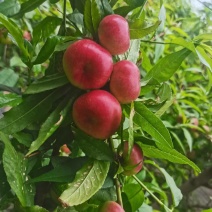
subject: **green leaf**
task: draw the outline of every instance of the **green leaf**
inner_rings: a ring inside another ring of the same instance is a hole
[[[12,19],[7,18],[7,17],[0,13],[0,24],[1,22],[6,29],[7,27],[7,29],[14,39],[16,43],[16,44],[20,49],[26,58],[30,57],[29,56],[29,54],[26,48],[25,47],[23,36],[22,32],[17,24],[12,21]]]
[[[184,135],[186,139],[186,141],[189,147],[190,152],[191,152],[193,147],[192,148],[193,144],[193,139],[190,133],[186,128],[182,128]]]
[[[170,79],[180,66],[183,61],[191,52],[191,51],[185,48],[183,48],[183,49],[168,55],[163,58],[157,62],[157,63],[147,74],[143,79],[143,83],[145,82],[149,84],[158,84],[162,82],[164,82]]]
[[[129,60],[133,62],[134,63],[136,63],[139,57],[140,45],[140,40],[135,40],[137,39],[133,40],[130,42],[130,46],[129,50],[125,53],[127,56],[127,60]]]
[[[22,208],[18,208],[19,212],[48,212],[48,210],[46,210],[46,209],[36,205],[37,206],[26,207]]]
[[[103,160],[112,162],[114,161],[114,157],[112,152],[108,145],[102,140],[95,139],[85,134],[78,130],[76,132],[75,139],[79,146],[86,155],[92,158],[99,160]]]
[[[136,8],[139,7],[143,8],[147,1],[148,0],[134,0],[132,1],[127,1],[127,2],[129,6],[125,6],[119,7],[116,9],[114,11],[115,14],[118,14],[124,17],[130,12]]]
[[[39,41],[44,40],[46,40],[49,36],[53,34],[58,25],[60,25],[62,21],[63,20],[57,17],[52,16],[48,16],[45,18],[34,27],[33,32],[33,43],[36,45]]]
[[[29,181],[28,180],[28,176],[26,174],[27,160],[23,155],[19,153],[15,150],[7,136],[5,136],[1,131],[0,133],[0,140],[2,140],[5,145],[5,149],[3,155],[3,164],[5,172],[7,176],[7,179],[11,187],[17,196],[23,207],[24,206],[33,206],[34,202],[35,189],[33,185],[25,182]]]
[[[46,42],[45,43],[41,49],[37,56],[33,62],[33,65],[38,64],[40,64],[44,62],[48,59],[50,58],[50,57],[53,53],[58,42],[59,41],[57,36],[55,36],[47,38]]]
[[[97,32],[98,27],[101,20],[101,15],[100,10],[96,1],[97,0],[86,0],[85,4],[84,17],[84,22],[85,26],[92,35],[95,36]]]
[[[178,206],[180,201],[182,200],[183,196],[180,189],[176,186],[176,184],[174,180],[168,173],[164,168],[159,168],[161,172],[162,172],[165,177],[167,183],[171,190],[172,196],[173,198],[173,202],[175,207]]]
[[[136,184],[126,184],[123,189],[124,193],[127,196],[126,201],[124,197],[123,200],[123,202],[125,210],[129,212],[132,212],[137,211],[138,208],[143,204],[144,200],[144,194],[140,185]]]
[[[21,95],[22,94],[20,90],[17,88],[8,86],[1,84],[0,85],[0,91],[7,91],[13,93],[17,93],[15,94]]]
[[[8,68],[4,68],[4,69],[0,71],[0,84],[6,85],[7,86],[11,86],[11,87],[16,85],[17,81],[18,81],[19,75],[12,70],[13,69]]]
[[[157,21],[154,25],[144,28],[132,28],[132,26],[128,26],[130,27],[130,38],[133,39],[139,39],[145,37],[147,35],[152,33],[153,32],[157,29],[161,22],[159,21]]]
[[[176,38],[170,41],[171,43],[179,45],[184,47],[185,48],[186,48],[195,53],[196,53],[195,47],[193,43],[190,41],[188,41],[182,38],[183,37],[180,37]]]
[[[174,149],[169,149],[167,148],[162,150],[158,149],[153,146],[147,145],[145,145],[139,142],[138,144],[139,144],[143,151],[145,156],[152,158],[156,158],[165,159],[171,162],[176,163],[182,164],[186,164],[192,167],[196,172],[200,173],[201,171],[198,166],[191,161],[186,157],[180,153],[178,152]]]
[[[103,16],[109,15],[114,13],[108,1],[109,0],[100,0],[99,6],[100,4],[102,8],[102,11],[104,11],[104,15]]]
[[[135,112],[134,119],[133,119],[135,124],[142,128],[141,129],[145,131],[153,137],[156,141],[157,146],[162,149],[163,149],[163,147],[169,148],[173,148],[171,137],[168,130],[166,128],[161,120],[154,114],[143,104],[139,102],[135,102],[134,104]],[[130,108],[127,104],[124,108],[127,112],[127,113],[129,117]]]
[[[109,168],[110,164],[109,162],[99,161],[95,160],[97,161],[91,161],[89,162],[80,169],[77,173],[75,178],[73,182],[69,184],[69,187],[63,192],[59,198],[59,200],[64,204],[62,205],[69,206],[78,205],[86,201],[96,193],[102,186],[106,178]]]
[[[154,114],[158,117],[160,117],[165,113],[166,113],[169,107],[174,103],[175,99],[176,98],[172,98],[172,99],[166,101],[165,104]]]
[[[204,33],[206,34],[201,34],[195,37],[194,40],[207,40],[205,41],[209,40],[212,40],[212,33]]]
[[[172,94],[172,91],[170,85],[166,83],[163,83],[160,87],[157,93],[157,97],[158,97],[160,102],[162,102],[166,100],[171,98]]]
[[[199,46],[196,47],[196,52],[201,62],[207,67],[208,67],[211,72],[212,72],[212,60],[207,54],[203,48]]]
[[[58,98],[66,91],[60,89],[49,93],[44,93],[26,97],[21,104],[20,104],[4,114],[4,116],[0,121],[0,131],[1,131],[7,134],[12,134],[22,130],[30,124],[36,121],[42,120],[51,108],[52,103]]]
[[[11,93],[7,94],[3,94],[5,93],[0,92],[0,108],[7,106],[15,106],[19,104],[22,100],[22,99],[19,95]]]
[[[70,110],[70,106],[73,102],[78,94],[79,93],[74,93],[76,94],[72,96],[68,95],[58,106],[49,116],[42,125],[39,132],[37,139],[34,141],[33,141],[27,154],[28,155],[37,150],[38,150],[41,145],[56,131],[63,121],[67,114]]]
[[[81,13],[83,14],[84,12],[85,4],[86,0],[69,0],[72,8],[74,12],[75,8],[76,9]]]
[[[28,0],[28,1],[21,4],[21,8],[19,12],[16,14],[12,16],[12,17],[16,19],[18,18],[18,19],[23,17],[25,14],[26,13],[31,11],[35,9],[40,6],[40,5],[46,1],[47,0]]]
[[[55,88],[60,87],[70,82],[68,80],[66,76],[66,75],[59,73],[55,73],[57,74],[48,75],[40,79],[39,80],[34,82],[29,86],[25,92],[25,94],[32,94],[39,93],[44,91],[51,90]]]
[[[40,182],[44,181],[51,182],[69,182],[73,181],[77,171],[84,165],[87,160],[87,158],[86,157],[76,158],[72,159],[68,157],[62,157],[64,158],[63,163],[62,163],[58,166],[54,167],[54,169],[39,176],[30,180],[30,182]]]
[[[20,10],[20,5],[18,1],[16,0],[4,0],[4,1],[0,3],[0,13],[1,13],[7,16],[10,16],[16,13]]]

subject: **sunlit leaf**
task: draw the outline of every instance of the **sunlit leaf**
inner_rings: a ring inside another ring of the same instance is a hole
[[[102,186],[106,178],[109,168],[110,163],[108,162],[100,161],[94,160],[96,161],[91,161],[84,165],[77,173],[75,178],[73,182],[69,184],[67,189],[63,192],[59,198],[59,199],[65,207],[66,206],[71,206],[80,204],[86,201],[87,200],[97,192]]]

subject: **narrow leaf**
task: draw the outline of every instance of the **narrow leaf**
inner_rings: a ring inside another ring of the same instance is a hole
[[[140,39],[153,32],[157,29],[161,22],[159,21],[158,20],[155,24],[146,28],[132,28],[131,26],[130,31],[130,38],[133,39]]]
[[[16,14],[11,17],[18,19],[16,18],[21,18],[23,17],[25,13],[29,12],[35,9],[47,0],[28,0],[28,1],[21,4],[21,10]]]
[[[49,59],[51,55],[52,55],[59,40],[58,39],[56,36],[51,37],[47,38],[47,39],[44,45],[41,49],[36,58],[33,62],[34,66],[36,64],[40,64],[44,62],[48,59]]]
[[[172,195],[175,208],[177,206],[178,206],[180,201],[182,200],[183,196],[180,189],[176,186],[176,184],[174,180],[168,173],[164,168],[160,168],[160,170],[164,175],[167,183],[170,188]]]
[[[95,139],[79,131],[77,131],[76,134],[75,139],[79,146],[86,155],[90,157],[95,159],[100,160],[110,161],[110,162],[114,161],[114,157],[112,152],[108,145],[102,140]]]
[[[70,106],[78,94],[77,92],[76,95],[75,95],[70,98],[69,94],[58,106],[49,116],[46,120],[42,125],[39,132],[37,139],[34,141],[33,141],[27,154],[28,155],[37,150],[38,150],[41,145],[56,131],[63,121],[67,114],[70,109]]]
[[[207,67],[208,67],[211,72],[212,72],[212,60],[207,54],[203,48],[199,46],[196,47],[196,52],[201,62]]]
[[[87,158],[85,157],[70,159],[72,158],[67,157],[65,161],[59,166],[54,167],[54,169],[39,176],[30,180],[30,182],[41,182],[45,181],[50,182],[61,182],[66,183],[64,182],[69,182],[73,181],[77,171],[84,165],[87,160]]]
[[[1,22],[6,29],[7,27],[7,29],[12,36],[16,42],[16,44],[20,49],[26,58],[27,56],[28,58],[29,54],[26,48],[25,47],[22,31],[20,29],[16,24],[16,23],[13,22],[12,19],[7,18],[7,17],[0,13],[0,24]]]
[[[63,192],[59,198],[59,199],[63,204],[65,206],[69,206],[78,205],[86,201],[96,193],[102,186],[106,178],[109,168],[110,163],[109,162],[99,161],[90,161],[80,169],[77,173],[75,178],[73,182],[69,184],[68,189],[67,189]]]
[[[40,40],[46,40],[49,36],[53,34],[57,26],[61,24],[62,21],[63,20],[57,17],[51,16],[49,16],[45,18],[34,27],[33,32],[33,43],[37,44]]]
[[[138,143],[142,149],[144,153],[144,155],[148,157],[155,158],[165,159],[171,162],[176,163],[182,164],[186,164],[190,166],[198,173],[202,172],[201,171],[198,166],[191,161],[186,157],[180,153],[178,152],[174,149],[165,149],[161,150],[154,147],[155,146],[145,145],[141,143]]]
[[[191,51],[185,48],[183,48],[183,49],[173,53],[166,56],[160,60],[158,62],[147,74],[143,79],[143,80],[141,81],[146,82],[149,84],[157,84],[169,80],[172,76],[177,70],[180,66],[183,61],[191,52]]]
[[[25,94],[32,94],[39,93],[44,91],[51,90],[55,88],[60,87],[70,82],[68,80],[66,76],[66,75],[58,73],[55,74],[49,75],[48,75],[42,78],[37,81],[33,82],[27,89],[25,92]]]
[[[127,60],[129,60],[133,62],[134,63],[136,63],[139,57],[140,45],[140,40],[136,39],[134,41],[133,39],[130,43],[130,47],[129,50],[125,53],[127,56]]]
[[[162,147],[173,148],[171,137],[168,130],[166,128],[161,120],[147,108],[144,104],[137,102],[134,103],[135,112],[134,119],[134,123],[141,127],[141,129],[142,129],[152,136],[156,141],[157,146],[162,149],[164,148]],[[130,109],[129,105],[125,106],[125,110],[126,110],[128,115],[129,115]]]
[[[186,128],[182,128],[184,135],[186,139],[186,141],[189,147],[190,153],[192,151],[193,145],[193,139],[190,133]]]
[[[194,40],[211,40],[212,38],[212,33],[204,33],[206,34],[201,34],[195,37]]]
[[[7,134],[12,134],[22,130],[23,129],[33,122],[41,120],[47,114],[50,109],[53,102],[55,100],[62,95],[65,91],[59,90],[49,93],[48,94],[44,93],[26,97],[21,104],[20,104],[4,114],[4,116],[0,121],[0,131],[1,131]]]
[[[35,189],[33,185],[25,182],[29,181],[28,180],[28,176],[26,175],[26,171],[27,161],[22,154],[19,153],[15,150],[7,136],[0,132],[0,139],[5,145],[5,149],[3,155],[3,164],[5,172],[7,176],[7,179],[11,187],[17,196],[23,207],[24,206],[33,206],[34,202]]]
[[[94,37],[97,32],[98,27],[101,20],[101,14],[98,6],[96,0],[86,0],[85,5],[84,16],[84,20],[85,26]]]

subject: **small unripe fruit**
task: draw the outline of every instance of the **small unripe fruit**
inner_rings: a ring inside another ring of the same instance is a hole
[[[113,201],[108,201],[104,203],[100,209],[99,212],[125,212],[123,208],[117,203]]]
[[[143,153],[141,148],[136,144],[133,145],[132,150],[129,156],[130,157],[127,157],[129,148],[129,144],[128,142],[124,142],[123,152],[121,160],[122,166],[124,170],[123,174],[129,176],[136,174],[142,169],[143,163]]]
[[[83,89],[97,89],[103,87],[108,81],[110,77],[112,71],[113,65],[112,57],[110,53],[105,49],[94,41],[88,39],[84,39],[75,42],[68,47],[64,54],[63,59],[63,67],[67,77],[72,84],[77,87]]]
[[[27,31],[24,31],[23,34],[24,39],[29,40],[27,41],[31,41],[32,40],[31,33]]]
[[[62,150],[60,151],[68,155],[72,153],[71,152],[69,148],[68,148],[66,144],[62,145],[64,146],[61,146],[60,150]]]
[[[111,75],[110,84],[110,90],[113,95],[117,98],[120,103],[124,104],[129,103],[137,99],[140,93],[140,73],[138,68],[135,64],[130,61],[124,60],[122,60],[114,64],[113,71]]]
[[[99,25],[98,29],[98,33],[100,44],[104,47],[113,55],[122,54],[128,50],[130,45],[130,40],[129,27],[128,23],[125,18],[119,15],[113,14],[107,16],[103,18]]]
[[[73,106],[73,119],[76,125],[83,131],[89,135],[95,138],[100,139],[105,139],[110,137],[117,130],[119,126],[121,121],[122,113],[121,107],[119,103],[113,95],[106,91],[102,90],[94,90],[80,96],[74,103]]]

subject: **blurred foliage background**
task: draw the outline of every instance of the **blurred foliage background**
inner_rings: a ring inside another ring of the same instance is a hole
[[[212,197],[212,182],[208,178],[207,170],[211,170],[212,162],[212,79],[212,2],[181,0],[176,1],[166,0],[148,0],[142,14],[145,18],[145,26],[148,26],[156,22],[159,18],[161,24],[154,34],[148,35],[141,40],[139,63],[139,67],[143,78],[157,61],[168,54],[177,51],[180,46],[189,46],[192,40],[197,47],[196,50],[197,57],[192,53],[185,59],[179,69],[169,81],[158,87],[145,86],[145,88],[141,90],[142,100],[153,111],[157,111],[161,108],[159,115],[169,130],[170,130],[175,148],[197,164],[206,176],[200,179],[194,175],[193,171],[188,166],[184,166],[171,163],[162,160],[153,162],[147,160],[144,169],[140,174],[140,179],[150,183],[149,187],[155,192],[158,197],[169,200],[171,195],[168,190],[167,182],[162,175],[157,164],[165,169],[174,179],[178,187],[181,188],[185,195],[183,200],[175,211],[205,211],[212,206],[211,195]],[[25,45],[29,48],[32,55],[40,51],[47,38],[58,33],[63,16],[63,1],[50,0],[45,2],[36,9],[32,11],[25,11],[25,15],[16,14],[24,0],[9,0],[11,4],[9,8],[4,8],[4,3],[8,0],[2,1],[0,0],[0,12],[7,16],[19,15],[23,17],[14,19],[21,29],[25,40]],[[17,94],[26,90],[30,80],[34,80],[43,76],[49,63],[48,60],[41,64],[36,64],[30,69],[25,65],[21,59],[20,49],[14,44],[13,39],[5,28],[0,26],[0,91],[11,92],[9,106],[17,105],[21,100]],[[159,210],[157,204],[148,196],[145,205],[145,211],[152,211],[152,207]],[[83,29],[79,27],[79,31],[73,31],[76,29],[70,27],[66,32],[78,36],[85,36]],[[125,5],[127,1],[119,0],[110,0],[111,4],[116,8]],[[3,92],[0,92],[0,108],[4,109],[5,100]],[[40,30],[39,22],[50,26]],[[190,193],[198,187],[204,189],[197,193]],[[190,187],[186,187],[190,179],[194,180]],[[67,3],[67,11],[72,11],[71,7]],[[66,48],[62,46],[57,46],[58,50]],[[70,22],[73,16],[68,17]],[[200,39],[202,44],[197,44]]]

